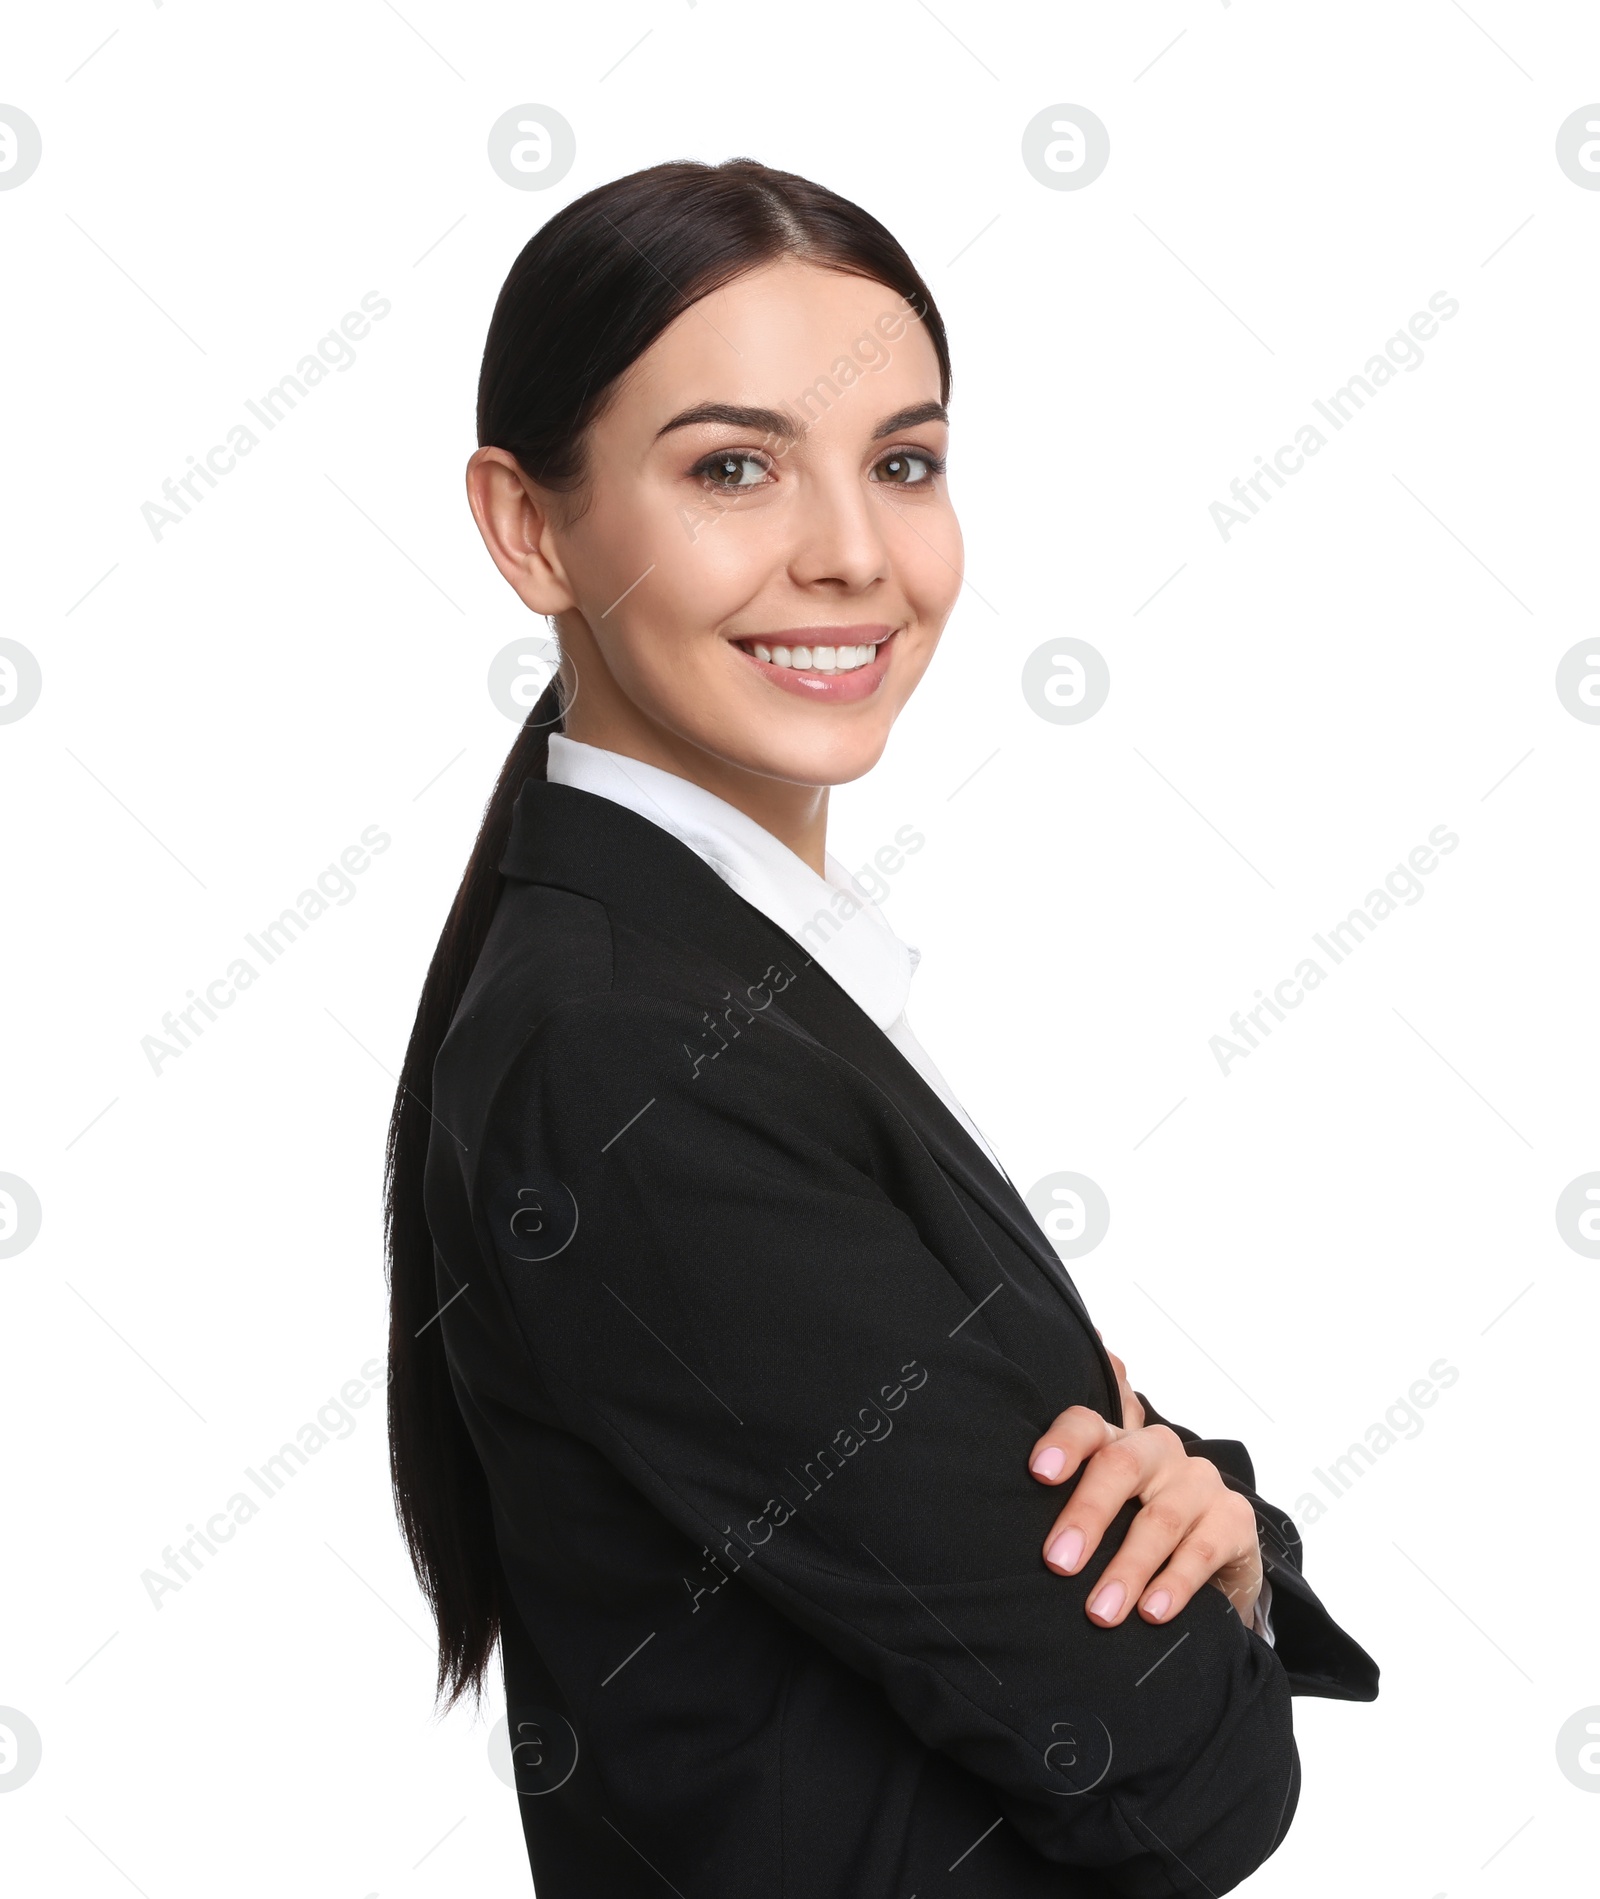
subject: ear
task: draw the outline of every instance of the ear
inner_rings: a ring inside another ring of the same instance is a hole
[[[465,468],[468,502],[487,549],[504,577],[531,610],[548,616],[568,611],[577,604],[556,547],[551,497],[530,480],[510,453],[497,447],[483,447],[474,452]]]

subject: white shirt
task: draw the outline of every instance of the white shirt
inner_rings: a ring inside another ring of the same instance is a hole
[[[913,1065],[1005,1177],[1001,1163],[912,1032],[906,1016],[908,993],[921,951],[904,943],[841,862],[825,851],[825,878],[756,821],[700,785],[647,763],[552,732],[549,739],[547,779],[602,796],[650,820],[693,850],[741,897],[801,944]],[[1270,1586],[1264,1578],[1253,1626],[1270,1643]]]

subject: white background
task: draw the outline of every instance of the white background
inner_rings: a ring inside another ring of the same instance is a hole
[[[1556,662],[1595,627],[1595,321],[1600,201],[1556,165],[1556,127],[1600,94],[1600,16],[1580,5],[1163,3],[1140,8],[674,4],[568,8],[380,0],[223,7],[109,4],[25,9],[7,27],[2,94],[43,130],[38,173],[1,199],[7,634],[39,658],[43,697],[0,735],[9,908],[0,1165],[40,1195],[41,1236],[0,1266],[6,1411],[3,1703],[37,1724],[44,1764],[1,1802],[12,1891],[109,1895],[526,1893],[515,1799],[487,1764],[487,1711],[433,1720],[427,1621],[391,1519],[379,1403],[157,1610],[139,1578],[384,1346],[379,1200],[383,1126],[425,965],[513,728],[486,693],[488,662],[530,622],[485,555],[462,496],[478,359],[495,291],[541,221],[593,185],[664,158],[750,155],[826,182],[880,216],[923,269],[952,333],[952,478],[972,583],[880,769],[836,796],[831,848],[854,865],[910,822],[928,842],[895,879],[886,914],[924,953],[911,1010],[920,1035],[1021,1185],[1070,1169],[1103,1186],[1111,1231],[1074,1269],[1109,1342],[1168,1416],[1251,1445],[1263,1493],[1288,1506],[1440,1357],[1460,1379],[1306,1534],[1308,1576],[1384,1670],[1376,1704],[1295,1703],[1306,1776],[1297,1821],[1251,1895],[1491,1895],[1575,1889],[1600,1808],[1557,1768],[1557,1729],[1599,1698],[1589,1392],[1600,1268],[1557,1233],[1556,1196],[1599,1162],[1594,813],[1600,734],[1557,699]],[[371,824],[394,840],[335,907],[194,1046],[154,1075],[140,1044]],[[372,289],[393,303],[357,353],[159,542],[139,512]],[[1441,823],[1461,844],[1274,1035],[1224,1076],[1207,1045]],[[1207,512],[1442,289],[1460,311],[1250,524],[1224,540]],[[486,163],[487,127],[523,101],[554,106],[577,131],[575,167],[548,193],[513,190]],[[1088,106],[1110,127],[1111,163],[1088,189],[1046,190],[1021,163],[1022,127],[1057,102]],[[1023,660],[1062,633],[1106,656],[1112,694],[1085,724],[1047,724],[1022,699]]]

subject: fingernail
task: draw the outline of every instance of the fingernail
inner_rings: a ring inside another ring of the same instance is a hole
[[[1121,1582],[1113,1582],[1106,1585],[1093,1600],[1089,1612],[1107,1621],[1119,1611],[1125,1597],[1125,1588]]]
[[[1159,1590],[1150,1597],[1145,1605],[1146,1611],[1149,1615],[1158,1620],[1164,1617],[1170,1609],[1172,1599],[1169,1591]]]
[[[1066,1464],[1066,1457],[1064,1451],[1057,1447],[1052,1446],[1040,1453],[1029,1467],[1032,1473],[1047,1480],[1052,1480],[1060,1475]]]
[[[1068,1571],[1072,1570],[1082,1558],[1085,1540],[1083,1530],[1074,1527],[1063,1531],[1050,1546],[1047,1552],[1047,1559],[1051,1564]]]

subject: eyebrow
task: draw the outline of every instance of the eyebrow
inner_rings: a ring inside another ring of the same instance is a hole
[[[759,431],[767,436],[787,440],[797,439],[804,429],[794,416],[766,407],[707,402],[683,410],[666,422],[657,432],[657,440],[673,430],[709,424],[716,424]],[[906,407],[884,419],[875,428],[871,439],[877,440],[927,422],[949,423],[945,404],[935,401],[928,401]]]

